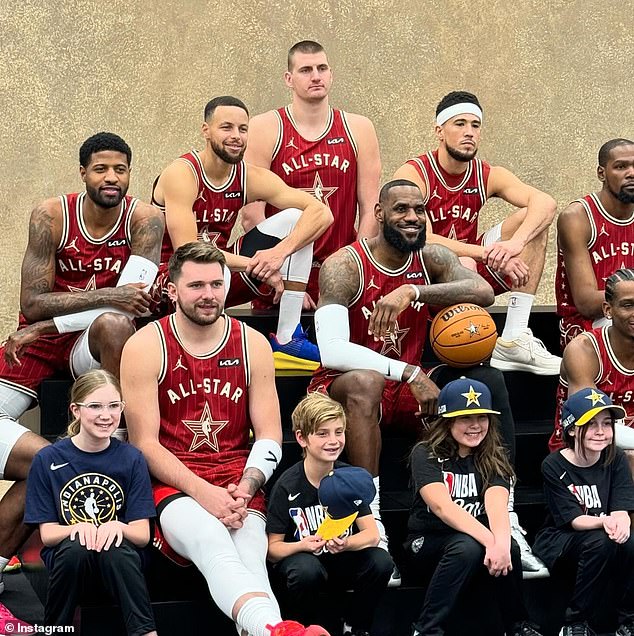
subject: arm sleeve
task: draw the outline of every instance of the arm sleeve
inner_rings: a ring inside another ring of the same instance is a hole
[[[442,466],[436,459],[428,457],[428,451],[424,445],[419,444],[414,449],[411,456],[411,466],[412,482],[417,494],[422,487],[432,483],[443,483]]]
[[[149,473],[146,461],[142,454],[137,450],[133,455],[129,479],[129,486],[126,495],[126,508],[124,518],[120,520],[127,523],[135,520],[152,518],[156,515]]]
[[[387,379],[401,381],[407,363],[389,358],[363,346],[350,342],[349,316],[348,308],[338,304],[330,304],[318,308],[314,316],[317,340],[323,365],[327,368],[343,371],[350,371],[360,369],[374,370],[380,373]]]
[[[47,477],[48,473],[40,452],[34,458],[28,475],[25,507],[24,522],[28,524],[36,524],[52,522],[59,523],[60,521],[57,505],[57,497],[52,491],[52,483]]]
[[[560,477],[563,474],[553,460],[555,454],[552,454],[545,459],[542,465],[542,472],[544,480],[544,492],[547,505],[556,526],[561,528],[569,524],[576,518],[584,514],[584,510],[572,491],[568,487]]]
[[[621,450],[617,449],[617,453],[612,466],[612,480],[608,510],[610,513],[614,511],[634,511],[634,484],[627,460],[626,456]]]

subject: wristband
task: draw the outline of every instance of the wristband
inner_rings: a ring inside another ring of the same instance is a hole
[[[412,283],[408,284],[412,287],[415,292],[415,298],[413,302],[418,302],[420,297],[420,291],[417,285],[411,284]]]
[[[421,368],[416,366],[414,370],[406,382],[407,384],[411,384],[419,374],[421,372]]]
[[[280,445],[277,441],[269,439],[259,439],[254,442],[246,462],[245,469],[250,468],[255,468],[261,471],[265,478],[265,482],[268,481],[277,467],[282,457],[282,450]]]

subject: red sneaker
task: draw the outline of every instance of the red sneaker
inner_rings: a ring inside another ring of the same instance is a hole
[[[7,565],[4,570],[4,572],[14,572],[20,569],[22,565],[18,557],[17,556],[13,556],[9,561]]]
[[[271,632],[271,636],[330,636],[329,632],[320,626],[314,625],[306,627],[295,621],[286,620],[274,626],[267,625],[267,627]]]
[[[33,626],[30,624],[14,616],[11,612],[4,604],[0,603],[0,634],[10,634],[19,633],[26,634],[33,633]],[[9,628],[6,627],[10,624]]]

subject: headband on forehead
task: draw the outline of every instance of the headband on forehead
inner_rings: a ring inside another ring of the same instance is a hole
[[[461,103],[455,104],[446,108],[439,113],[436,118],[436,125],[441,126],[450,119],[461,114],[472,114],[478,117],[482,123],[482,109],[476,104],[468,102]]]

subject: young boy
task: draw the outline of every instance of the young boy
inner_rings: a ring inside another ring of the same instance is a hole
[[[367,482],[362,470],[337,461],[344,448],[346,420],[342,405],[323,394],[314,392],[302,400],[292,414],[293,430],[305,458],[284,472],[274,486],[268,504],[267,529],[269,541],[268,558],[272,565],[272,577],[283,604],[295,620],[308,620],[316,607],[315,595],[326,590],[353,591],[345,610],[344,618],[353,636],[369,636],[374,610],[387,586],[394,565],[389,554],[378,546],[379,532],[369,506],[374,493],[363,495]],[[320,502],[319,488],[323,478],[329,481],[329,495],[334,489],[341,496],[346,492],[356,494],[349,497],[351,511],[357,506],[358,513],[349,527],[339,536],[332,538],[322,529],[323,537],[317,532],[328,515]]]

